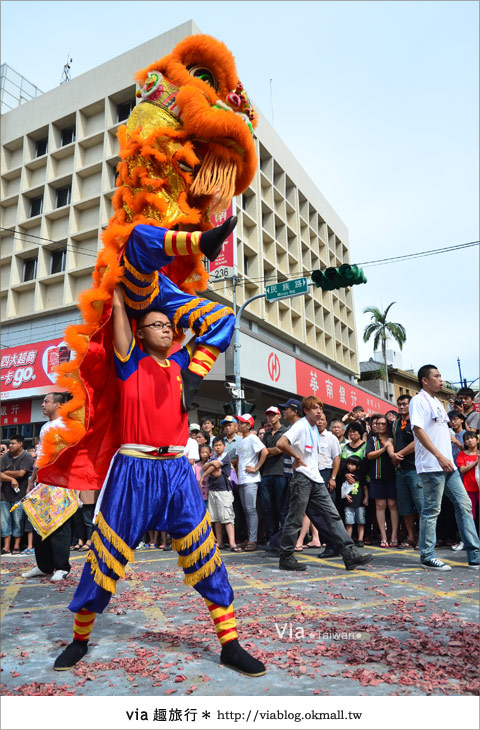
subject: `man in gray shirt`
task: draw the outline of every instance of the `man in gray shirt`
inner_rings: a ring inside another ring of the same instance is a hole
[[[2,550],[2,554],[10,553],[12,535],[14,539],[12,554],[19,554],[21,540],[25,527],[25,515],[21,503],[13,512],[9,512],[13,506],[26,496],[28,480],[33,468],[33,456],[23,449],[24,437],[19,434],[11,437],[8,451],[2,455],[0,463],[1,479],[1,528],[4,539],[4,546]]]

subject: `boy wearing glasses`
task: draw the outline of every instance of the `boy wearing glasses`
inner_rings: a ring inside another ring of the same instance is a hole
[[[150,311],[138,320],[136,335],[144,350],[135,343],[124,303],[123,289],[117,285],[113,299],[113,328],[115,364],[120,402],[122,445],[112,461],[108,475],[98,501],[92,543],[80,581],[69,608],[74,614],[74,638],[54,663],[55,670],[71,669],[87,652],[90,634],[97,614],[104,611],[116,589],[116,581],[125,575],[125,565],[134,559],[133,550],[146,530],[168,531],[172,537],[172,548],[177,551],[187,585],[191,585],[204,597],[222,647],[221,663],[250,676],[265,674],[265,666],[243,649],[238,642],[233,605],[233,593],[213,535],[211,524],[193,471],[184,451],[188,436],[188,418],[182,407],[182,369],[189,367],[193,350],[190,343],[169,357],[174,328],[162,311]]]

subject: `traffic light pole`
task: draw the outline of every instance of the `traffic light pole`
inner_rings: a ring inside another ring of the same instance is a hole
[[[253,301],[260,298],[265,298],[267,294],[257,294],[244,302],[236,315],[233,340],[234,344],[234,365],[235,387],[235,391],[233,391],[233,398],[235,405],[235,409],[236,415],[241,415],[241,404],[243,397],[241,386],[240,361],[240,323],[243,312],[248,305]],[[234,293],[235,291],[235,282],[234,284]]]

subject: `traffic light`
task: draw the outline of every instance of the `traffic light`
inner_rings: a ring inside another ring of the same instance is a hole
[[[324,270],[314,270],[312,273],[312,280],[316,286],[325,291],[330,291],[337,289],[367,282],[366,276],[361,268],[357,265],[352,265],[344,264],[339,267],[329,267]]]
[[[256,402],[249,402],[245,400],[241,400],[241,414],[248,413],[252,415],[256,407]],[[223,403],[223,408],[226,415],[236,415],[235,403],[236,402],[232,401],[227,403]]]

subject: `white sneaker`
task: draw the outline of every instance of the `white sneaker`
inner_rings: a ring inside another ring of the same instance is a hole
[[[468,568],[476,570],[479,570],[480,568],[480,567],[479,563],[470,563],[468,566]]]
[[[460,541],[460,542],[456,544],[451,546],[451,550],[454,551],[460,551],[464,549],[464,543]]]
[[[65,578],[69,575],[69,571],[61,570],[56,570],[52,576],[50,580],[52,581],[50,582],[56,582],[60,581]]]
[[[451,566],[446,564],[442,561],[436,558],[431,559],[421,563],[423,568],[428,569],[442,571],[451,571]]]
[[[38,566],[34,566],[30,571],[21,574],[23,578],[41,577],[45,577],[49,575],[51,574],[49,574],[44,572],[39,569]]]

